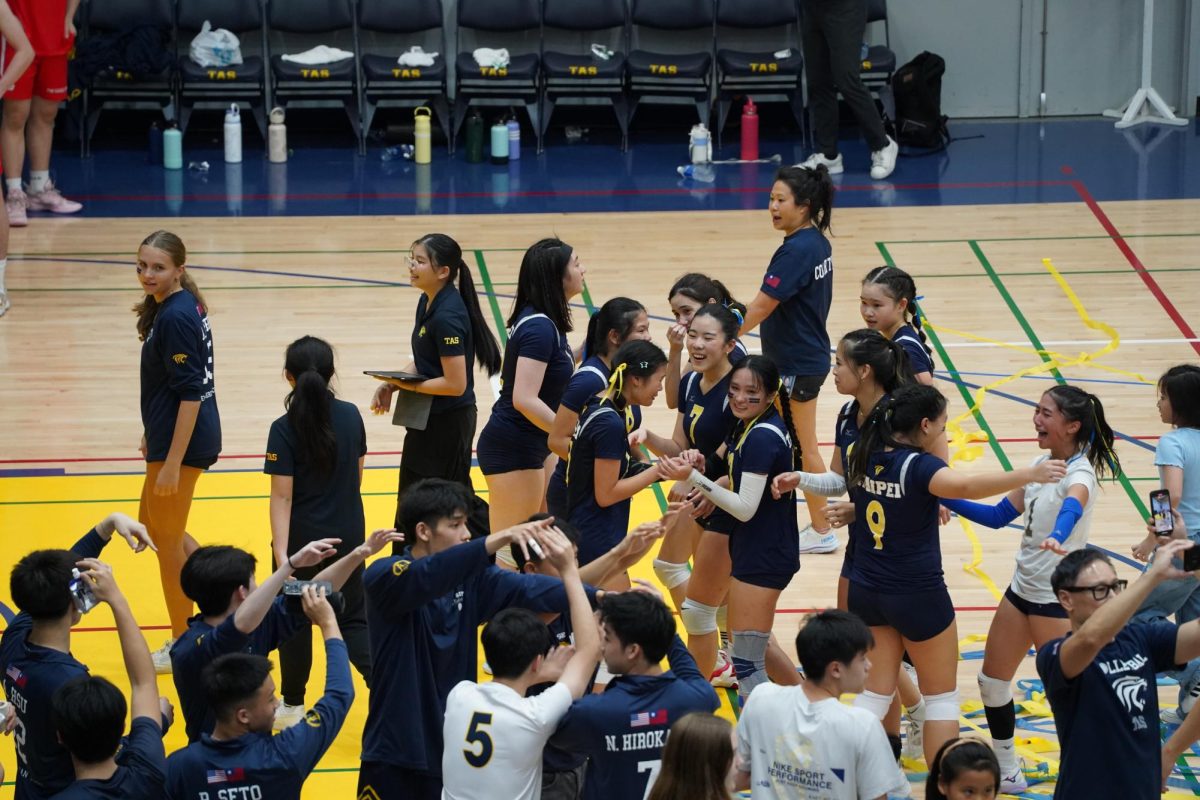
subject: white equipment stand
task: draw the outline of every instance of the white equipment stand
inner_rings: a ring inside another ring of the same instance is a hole
[[[1179,118],[1151,85],[1153,33],[1153,14],[1154,0],[1144,0],[1144,10],[1142,48],[1141,86],[1126,105],[1119,109],[1110,109],[1103,112],[1105,116],[1119,118],[1115,124],[1117,130],[1148,122],[1180,126],[1188,125],[1187,120]]]

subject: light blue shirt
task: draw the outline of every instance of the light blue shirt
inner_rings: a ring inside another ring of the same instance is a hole
[[[1177,507],[1184,520],[1190,537],[1200,541],[1200,429],[1192,428],[1177,428],[1162,436],[1156,451],[1155,464],[1159,469],[1161,479],[1164,467],[1173,466],[1183,470],[1182,496],[1178,500]]]

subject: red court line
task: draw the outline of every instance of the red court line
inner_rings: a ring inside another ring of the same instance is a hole
[[[1123,238],[1115,226],[1080,180],[1073,180],[1069,182],[1081,199],[1093,214],[1133,269],[1141,278],[1145,285],[1177,327],[1186,338],[1193,340],[1197,338],[1196,334],[1184,319],[1133,250]],[[1190,341],[1191,346],[1200,355],[1200,342]],[[1070,167],[1063,167],[1064,174],[1070,174]]]

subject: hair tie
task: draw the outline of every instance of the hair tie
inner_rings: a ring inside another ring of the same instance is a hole
[[[742,313],[736,308],[731,306],[726,306],[730,310],[737,320],[740,326],[744,324],[744,317]]]
[[[617,395],[621,394],[623,390],[623,374],[628,365],[626,362],[622,362],[614,368],[610,377],[606,394],[606,399],[612,399]]]
[[[647,361],[640,361],[639,364],[639,368],[642,369],[648,369],[649,367],[649,362]]]

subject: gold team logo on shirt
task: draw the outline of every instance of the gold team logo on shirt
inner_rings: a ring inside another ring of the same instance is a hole
[[[399,560],[393,563],[392,570],[394,576],[401,576],[409,567],[412,561],[406,560]]]
[[[876,465],[874,468],[874,474],[877,476],[886,468],[882,465]]]
[[[444,337],[444,344],[449,345],[456,345],[460,344],[460,338],[456,336],[454,337]]]
[[[278,455],[274,453],[268,452],[265,455],[266,460],[270,462],[276,462],[278,459]]]
[[[422,325],[418,332],[418,336],[423,338],[426,334],[426,329],[424,325]]]
[[[358,796],[357,800],[381,800],[380,796],[374,789],[374,788],[368,785],[363,790]]]
[[[172,360],[177,364],[181,365],[185,363],[189,355],[183,353],[172,355]]]
[[[304,717],[304,722],[310,727],[315,728],[319,728],[322,723],[320,714],[316,709],[312,709],[307,711]]]

